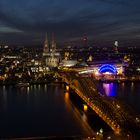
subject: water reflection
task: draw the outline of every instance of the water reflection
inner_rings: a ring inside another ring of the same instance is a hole
[[[115,87],[113,83],[103,83],[103,87],[105,91],[105,94],[108,96],[115,96],[116,94]]]
[[[123,89],[125,87],[125,83],[123,81],[122,86]]]
[[[30,87],[27,87],[27,93],[28,95],[30,91]]]
[[[7,109],[7,92],[5,86],[3,86],[2,92],[3,90],[2,94],[3,92],[3,108],[5,112]]]
[[[39,83],[38,88],[39,92],[40,92],[41,88]]]
[[[45,84],[44,87],[44,91],[46,94],[47,90],[47,84]]]
[[[29,99],[30,101],[29,97],[30,99],[30,88],[32,88],[32,85],[31,87],[27,87],[27,97],[26,95],[27,99],[27,103],[29,104]]]
[[[87,121],[87,117],[85,113],[83,111],[82,114],[83,112],[82,116],[80,112],[78,109],[79,108],[76,108],[74,104],[73,105],[71,101],[71,105],[73,106],[73,112],[75,116],[77,119],[78,122],[79,120],[79,123],[82,122],[84,123],[80,123],[82,124],[82,126],[86,132],[87,134],[92,135],[96,133],[92,130],[92,129],[90,125],[89,125]]]
[[[113,96],[117,97],[117,98],[122,100],[132,107],[136,112],[140,112],[140,107],[139,109],[140,103],[140,87],[139,89],[140,85],[140,82],[123,82],[119,83],[103,83],[101,84],[104,90],[106,95],[109,96]]]
[[[92,129],[88,123],[87,121],[87,117],[85,113],[83,112],[82,111],[82,115],[76,106],[72,103],[72,100],[71,102],[69,95],[70,97],[69,93],[70,94],[67,90],[64,94],[64,98],[65,104],[68,110],[73,112],[74,117],[75,115],[76,122],[78,122],[82,124],[82,126],[88,135],[93,135],[94,133]],[[82,122],[84,123],[81,123]]]
[[[71,110],[71,106],[69,96],[69,92],[65,92],[64,94],[64,98],[65,104],[68,110]]]
[[[131,92],[133,92],[134,88],[134,82],[131,82]]]
[[[124,81],[121,85],[122,92],[124,93],[125,88],[125,84]]]
[[[69,93],[67,91],[65,94],[65,102],[68,102],[69,98]]]
[[[82,118],[82,119],[84,122],[87,121],[87,117],[85,113],[83,113]]]
[[[37,88],[35,83],[34,88],[35,93],[36,92],[36,88]]]

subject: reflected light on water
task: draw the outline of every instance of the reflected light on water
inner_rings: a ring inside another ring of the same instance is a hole
[[[64,98],[65,104],[68,110],[69,110],[73,109],[71,108],[71,104],[72,104],[69,98],[69,92],[65,92],[64,94]]]
[[[47,92],[47,84],[45,84],[44,89],[45,92]]]
[[[27,93],[28,95],[30,91],[30,87],[27,87]]]
[[[133,93],[134,87],[134,82],[132,82],[131,85],[131,90]]]
[[[69,93],[67,91],[65,94],[65,101],[68,101],[69,99]]]
[[[27,97],[26,95],[27,99],[27,103],[29,104],[30,92],[30,88],[32,88],[32,85],[31,87],[27,87]]]
[[[124,89],[125,84],[123,81],[122,86]]]
[[[36,84],[34,84],[34,88],[36,91],[37,86],[36,88]]]
[[[7,109],[7,92],[5,88],[5,86],[3,86],[3,101],[4,101],[3,105],[5,112]]]
[[[65,92],[64,95],[64,100],[66,104],[66,106],[68,110],[72,110],[73,111],[73,115],[75,116],[77,121],[81,123],[83,120],[82,126],[86,132],[90,135],[92,135],[94,133],[92,129],[88,123],[87,122],[87,117],[85,113],[81,114],[77,107],[72,103],[69,96],[71,95],[69,95],[70,93],[69,92]]]
[[[38,88],[40,92],[40,90],[41,87],[39,83]]]
[[[82,119],[84,122],[87,121],[87,117],[83,112]]]
[[[108,96],[115,96],[115,88],[113,83],[103,83],[103,87],[105,91],[105,94]]]
[[[124,82],[121,84],[122,92],[124,92],[125,87],[125,83]]]
[[[30,87],[31,90],[31,92],[33,88],[32,84]]]

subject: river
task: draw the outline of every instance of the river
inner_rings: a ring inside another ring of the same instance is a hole
[[[116,97],[125,102],[130,106],[131,106],[132,109],[135,110],[136,113],[140,114],[140,82],[123,82],[121,83],[102,83],[102,87],[103,87],[106,94],[108,96]]]
[[[37,137],[60,136],[91,136],[93,133],[93,131],[83,116],[84,116],[82,108],[80,112],[71,101],[69,98],[69,92],[65,93],[64,85],[31,85],[30,87],[26,87],[18,88],[14,86],[1,86],[0,89],[0,138],[6,138]]]
[[[28,87],[23,87],[21,88],[13,86],[0,86],[0,139],[7,138],[11,138],[46,137],[57,136],[55,137],[64,136],[91,136],[95,134],[101,127],[105,131],[110,133],[110,128],[90,109],[84,111],[83,102],[78,95],[72,92],[66,92],[63,84],[51,84],[47,85],[45,84],[43,85],[32,85]],[[127,103],[136,111],[140,114],[140,83],[103,83],[103,87],[107,96],[116,96],[123,100]]]

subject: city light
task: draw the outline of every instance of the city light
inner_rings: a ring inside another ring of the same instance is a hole
[[[88,106],[85,104],[83,104],[84,109],[85,113],[88,109]]]
[[[65,99],[66,101],[69,100],[69,93],[67,91],[65,94]]]
[[[123,140],[136,139],[140,140],[140,0],[80,0],[72,0],[68,1],[54,0],[24,0],[14,0],[1,0],[0,3],[0,91],[0,139],[77,139],[81,140],[85,139],[110,140]]]
[[[66,85],[66,91],[69,91],[69,87],[70,86]]]
[[[99,69],[100,74],[101,73],[108,72],[116,73],[117,71],[115,66],[109,64],[106,64],[102,65]]]

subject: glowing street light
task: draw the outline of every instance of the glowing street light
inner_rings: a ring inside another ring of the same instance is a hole
[[[83,104],[84,110],[86,112],[88,108],[89,107],[85,104]]]

